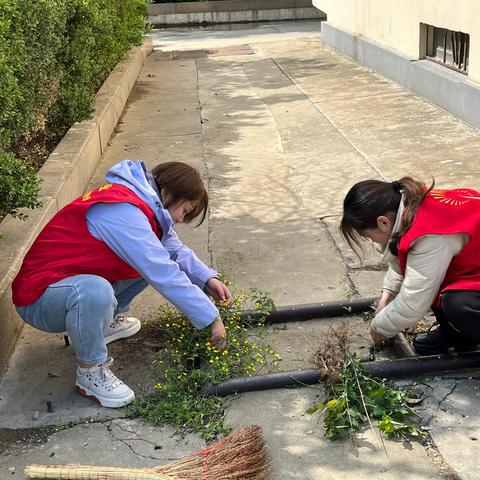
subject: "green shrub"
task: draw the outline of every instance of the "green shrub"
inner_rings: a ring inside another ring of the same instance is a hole
[[[11,1],[5,0],[0,0],[1,15],[0,16],[0,126],[0,147],[8,145],[10,136],[10,132],[4,127],[16,117],[16,110],[15,106],[21,95],[17,77],[16,66],[20,63],[19,52],[21,48],[17,43],[17,39],[11,31],[12,27],[12,23],[16,21],[16,11]]]
[[[116,63],[124,56],[131,46],[140,43],[146,26],[148,0],[0,0],[0,159],[10,165],[13,161],[13,155],[29,164],[41,165],[55,145],[73,123],[90,117],[95,93]],[[27,175],[32,188],[22,188],[22,203],[18,208],[27,203],[24,194],[36,195],[38,191],[33,176]],[[17,195],[9,195],[8,203],[0,205],[0,211],[9,213],[18,209],[11,202]],[[28,206],[39,204],[33,197]],[[9,184],[8,179],[0,179],[1,184]],[[4,202],[3,185],[0,201]],[[26,179],[21,183],[26,186]]]
[[[12,154],[0,152],[0,218],[9,215],[20,218],[25,218],[25,213],[18,210],[21,208],[36,208],[41,204],[38,200],[39,183],[36,177],[35,170],[25,162],[17,158]]]
[[[62,70],[64,74],[64,80],[60,86],[59,97],[52,120],[52,126],[56,129],[67,128],[75,122],[88,118],[92,111],[92,102],[96,91],[113,67],[125,54],[131,46],[141,42],[145,26],[146,16],[146,0],[117,1],[109,0],[74,0],[70,2],[70,14],[67,25],[65,46],[62,56]]]
[[[200,2],[209,1],[207,0],[155,0],[151,3],[177,3],[192,2],[190,1],[196,2]]]

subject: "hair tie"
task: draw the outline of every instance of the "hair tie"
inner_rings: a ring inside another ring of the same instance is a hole
[[[399,181],[393,181],[392,184],[393,189],[397,192],[400,194],[403,188],[402,183]]]

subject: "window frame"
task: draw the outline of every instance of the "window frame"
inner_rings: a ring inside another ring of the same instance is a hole
[[[432,25],[425,24],[426,26],[425,58],[436,63],[466,75],[468,75],[470,42],[470,35],[464,32],[450,30],[446,28],[436,27]],[[442,40],[441,45],[439,41],[440,37]]]

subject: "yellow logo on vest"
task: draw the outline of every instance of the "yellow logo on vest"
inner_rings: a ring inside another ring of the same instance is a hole
[[[82,198],[82,201],[88,201],[92,196],[92,195],[95,191],[95,190],[91,191],[90,191],[84,194]],[[111,184],[105,184],[97,189],[96,191],[101,192],[110,188],[114,185]]]
[[[440,202],[448,205],[455,206],[463,205],[473,200],[480,200],[480,196],[479,193],[474,191],[475,190],[463,189],[447,190],[433,189],[430,193],[431,197]]]

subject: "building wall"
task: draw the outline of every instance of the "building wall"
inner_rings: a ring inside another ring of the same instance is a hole
[[[351,33],[364,36],[413,59],[423,58],[424,51],[422,46],[421,23],[457,31],[461,31],[470,35],[469,71],[468,78],[473,81],[480,83],[480,0],[320,0],[313,0],[313,5],[326,13],[328,22],[332,25]]]

